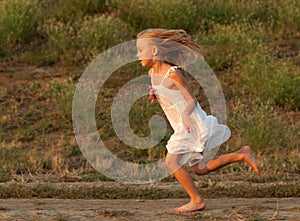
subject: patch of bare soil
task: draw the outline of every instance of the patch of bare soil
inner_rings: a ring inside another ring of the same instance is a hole
[[[0,221],[26,221],[53,220],[62,221],[73,220],[79,221],[90,220],[88,221],[101,220],[130,220],[135,221],[145,220],[149,221],[154,220],[165,221],[176,220],[252,220],[300,220],[300,198],[253,198],[249,199],[241,198],[228,198],[206,199],[207,208],[203,211],[187,213],[176,213],[172,209],[187,202],[188,199],[171,199],[149,200],[124,199],[118,200],[77,199],[73,200],[69,199],[42,199],[34,198],[32,199],[0,199]]]

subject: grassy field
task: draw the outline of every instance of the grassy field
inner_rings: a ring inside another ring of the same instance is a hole
[[[206,184],[222,176],[225,180],[240,181],[245,180],[256,183],[283,181],[288,182],[300,178],[300,73],[300,2],[295,0],[216,1],[192,0],[159,1],[139,0],[0,0],[0,111],[0,182],[12,181],[27,182],[39,180],[52,182],[65,181],[109,181],[110,179],[96,172],[83,157],[75,139],[72,126],[72,104],[74,92],[78,81],[85,68],[98,54],[119,43],[134,39],[137,33],[145,28],[183,28],[202,46],[206,60],[213,69],[221,84],[226,100],[228,125],[232,131],[232,138],[220,148],[220,154],[238,149],[241,145],[251,145],[261,168],[261,176],[257,177],[247,166],[240,164],[233,165],[214,173],[217,178],[202,179]],[[164,146],[172,132],[169,126],[166,136],[158,146],[150,150],[138,150],[128,147],[119,140],[113,129],[110,118],[110,107],[117,92],[128,81],[146,73],[147,69],[142,69],[136,61],[115,72],[104,85],[98,96],[95,115],[100,136],[111,151],[121,159],[138,163],[148,163],[164,157],[166,153]],[[142,98],[131,110],[130,119],[133,130],[140,136],[145,136],[150,132],[145,126],[153,114],[163,114],[158,104],[150,105],[147,98]],[[206,96],[191,77],[193,89],[204,110],[210,111]],[[173,181],[174,177],[168,177],[164,181]]]

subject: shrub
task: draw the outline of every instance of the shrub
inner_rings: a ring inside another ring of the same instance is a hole
[[[245,96],[244,101],[240,99],[236,100],[230,114],[229,121],[230,127],[234,130],[233,135],[236,136],[236,145],[248,145],[253,146],[254,150],[258,150],[264,153],[271,153],[278,150],[278,151],[284,148],[285,152],[287,152],[297,147],[299,140],[296,139],[296,128],[291,123],[289,119],[283,117],[279,108],[274,107],[270,101],[262,102],[258,99],[245,102],[247,98]]]
[[[247,89],[248,93],[253,95],[253,97],[260,97],[262,101],[272,100],[276,105],[289,108],[294,109],[300,108],[300,88],[299,67],[295,66],[291,62],[287,61],[276,60],[262,50],[260,50],[254,53],[249,54],[239,61],[238,66],[240,76],[239,79],[240,83],[244,85]]]
[[[229,142],[229,146],[233,146],[235,149],[242,146],[247,145],[251,146],[264,172],[271,174],[276,174],[279,172],[298,170],[299,166],[299,150],[298,146],[300,141],[297,135],[297,127],[292,124],[291,120],[287,115],[283,116],[280,109],[274,106],[271,101],[262,102],[258,99],[248,102],[246,96],[242,99],[238,99],[234,102],[234,106],[231,110],[228,123],[232,131],[232,137]]]
[[[28,158],[28,152],[23,150],[21,151],[22,147],[21,149],[18,145],[14,146],[3,145],[0,149],[1,154],[0,155],[0,171],[2,172],[0,175],[0,179],[5,179],[9,176],[10,180],[12,176],[7,174],[14,174],[12,175],[18,174],[22,174],[27,173],[31,164],[30,160]]]
[[[229,25],[213,24],[212,29],[205,35],[199,33],[194,36],[202,44],[206,51],[206,61],[216,70],[230,70],[230,75],[235,75],[234,83],[241,90],[246,90],[249,96],[258,97],[265,102],[271,99],[275,105],[296,109],[300,107],[300,100],[299,96],[300,90],[299,68],[288,60],[279,60],[273,57],[269,54],[267,46],[263,42],[265,31],[264,25],[258,22],[252,24],[246,23],[236,23]]]
[[[0,6],[0,33],[1,37],[0,48],[3,47],[8,48],[16,44],[20,44],[31,40],[31,36],[33,33],[37,24],[38,19],[36,15],[37,10],[37,6],[36,1],[32,0],[23,0],[25,1],[17,0],[2,0]]]
[[[88,16],[72,24],[70,22],[66,23],[52,19],[47,20],[41,25],[39,29],[42,35],[46,37],[48,43],[46,48],[44,48],[44,52],[47,62],[47,63],[56,62],[58,61],[63,63],[76,64],[88,63],[100,53],[109,48],[117,44],[130,39],[132,35],[132,31],[130,27],[119,19],[109,16],[101,15],[92,17]]]
[[[112,6],[118,10],[118,16],[125,21],[131,25],[134,29],[139,31],[146,28],[166,28],[170,29],[183,28],[188,31],[195,30],[198,22],[198,15],[196,10],[196,6],[188,0],[163,1],[157,0],[119,0],[112,0]]]
[[[297,29],[299,29],[300,25],[300,2],[296,0],[278,1],[274,1],[253,1],[251,13],[249,15],[249,19],[251,20],[255,19],[260,21],[265,24],[265,28],[271,28],[274,33],[279,34],[277,33],[285,35],[292,33],[297,33]]]
[[[75,86],[71,79],[59,80],[54,79],[49,83],[45,89],[48,90],[49,97],[52,104],[55,104],[56,109],[52,111],[61,119],[66,120],[69,124],[72,120],[72,105],[73,97],[75,89]]]
[[[133,32],[130,26],[125,23],[119,19],[109,16],[101,15],[99,16],[90,17],[86,17],[78,24],[77,42],[80,52],[79,59],[87,62],[93,59],[101,52],[117,44],[131,39]]]
[[[264,29],[261,23],[257,22],[254,24],[250,24],[246,22],[240,23],[235,22],[235,23],[227,25],[215,23],[212,24],[211,29],[207,33],[199,32],[195,34],[195,38],[198,43],[204,48],[205,53],[207,62],[215,69],[226,69],[233,65],[241,58],[246,55],[255,51],[260,45],[262,41],[262,37],[264,33]]]
[[[43,47],[41,54],[44,58],[45,62],[49,64],[61,61],[67,62],[71,62],[73,55],[69,56],[71,51],[75,51],[73,39],[75,38],[75,31],[74,27],[72,27],[70,23],[64,23],[55,19],[48,19],[39,25],[38,30],[41,35],[47,40]]]
[[[233,23],[245,18],[249,12],[249,11],[254,8],[249,8],[247,3],[242,1],[232,1],[222,0],[216,1],[196,0],[192,0],[192,2],[196,5],[197,11],[199,15],[200,21],[202,25],[202,28],[207,29],[209,28],[209,23],[229,24]]]
[[[64,22],[75,22],[79,20],[83,17],[87,15],[93,15],[105,12],[106,8],[106,0],[67,0],[69,1],[61,0],[52,1],[46,0],[40,0],[39,3],[46,19],[50,19],[50,18],[58,20]]]
[[[199,0],[191,0],[197,8],[197,14],[199,14],[199,20],[201,24],[199,27],[202,31],[209,31],[211,27],[211,24],[217,23],[225,25],[242,22],[242,23],[246,22],[250,24],[258,22],[263,24],[267,29],[271,29],[276,32],[280,31],[281,32],[296,33],[300,23],[300,4],[298,0],[278,1],[269,0],[263,1],[232,0],[234,1],[222,0],[215,1]]]

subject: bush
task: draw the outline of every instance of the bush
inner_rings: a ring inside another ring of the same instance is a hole
[[[205,30],[209,29],[211,23],[227,24],[232,24],[233,22],[237,22],[240,20],[244,20],[250,12],[250,10],[253,10],[253,7],[249,7],[249,1],[246,2],[242,1],[234,1],[220,0],[216,1],[196,0],[192,0],[192,2],[196,5],[200,20],[202,29]]]
[[[58,117],[59,119],[64,120],[69,124],[72,120],[72,103],[75,90],[75,86],[71,79],[62,80],[62,79],[58,80],[54,79],[47,85],[46,85],[45,89],[48,90],[48,93],[50,97],[50,103],[55,104],[55,108],[53,111]]]
[[[262,101],[272,100],[274,104],[279,106],[286,107],[293,109],[300,109],[300,87],[299,68],[288,61],[284,61],[278,60],[277,61],[269,55],[262,50],[259,50],[256,52],[243,57],[243,59],[240,59],[238,66],[240,76],[239,79],[240,83],[244,85],[247,89],[248,93],[253,95],[253,97],[259,97]]]
[[[83,18],[84,16],[89,15],[93,15],[106,12],[105,11],[107,6],[106,5],[106,0],[66,0],[68,1],[62,0],[57,0],[53,1],[45,0],[40,0],[39,3],[46,19],[50,19],[50,18],[58,20],[64,22],[75,22]]]
[[[199,14],[200,22],[199,28],[202,31],[209,31],[211,27],[211,24],[217,23],[225,25],[242,22],[242,23],[246,22],[250,24],[258,22],[263,24],[266,28],[276,32],[280,31],[281,32],[296,33],[300,23],[300,4],[298,0],[278,1],[269,0],[263,1],[232,0],[234,1],[220,0],[216,1],[198,0],[191,0],[197,8],[197,14]]]
[[[233,131],[236,145],[249,145],[255,150],[265,153],[270,153],[283,150],[287,153],[296,148],[300,140],[296,138],[296,129],[287,117],[284,118],[278,108],[274,107],[270,101],[262,102],[258,99],[250,101],[245,101],[247,98],[245,95],[244,101],[240,99],[236,99],[234,106],[231,111],[229,119],[229,124]]]
[[[215,69],[221,70],[229,68],[244,56],[257,50],[260,45],[262,41],[262,37],[264,33],[264,28],[261,23],[257,22],[255,24],[250,24],[246,22],[240,23],[235,22],[232,24],[227,25],[215,23],[211,23],[211,28],[205,35],[202,31],[195,34],[195,38],[198,43],[204,48],[205,54],[206,59],[209,65]]]
[[[271,28],[273,33],[284,35],[292,33],[296,34],[300,26],[300,2],[296,0],[288,0],[286,1],[253,1],[251,13],[249,15],[249,20],[255,19],[260,21],[265,24],[265,28]]]
[[[39,25],[38,30],[41,35],[47,40],[43,47],[41,54],[44,58],[44,62],[48,64],[54,63],[62,61],[69,63],[73,60],[72,55],[70,56],[70,52],[76,50],[75,45],[73,39],[76,37],[75,34],[76,33],[74,27],[72,27],[70,23],[64,23],[55,19],[48,19]]]
[[[265,31],[264,25],[258,22],[252,24],[246,23],[236,23],[229,25],[213,24],[209,32],[205,35],[199,33],[194,37],[203,44],[206,51],[206,59],[209,65],[216,70],[229,70],[230,74],[235,76],[234,82],[240,90],[246,90],[249,96],[254,97],[258,97],[265,102],[271,99],[276,106],[287,107],[295,110],[300,108],[300,87],[299,68],[288,60],[279,60],[273,57],[269,54],[267,46],[263,42]]]
[[[297,171],[299,168],[299,150],[298,146],[300,142],[299,138],[297,135],[297,128],[292,124],[291,120],[287,115],[283,116],[280,109],[276,108],[270,101],[262,102],[258,99],[250,101],[252,102],[247,101],[247,95],[245,95],[244,100],[238,99],[235,102],[230,114],[228,123],[230,128],[232,129],[232,137],[228,144],[236,149],[242,146],[249,145],[253,150],[255,156],[256,156],[263,173],[276,174],[279,172],[290,171]]]
[[[77,35],[77,39],[80,53],[79,59],[87,62],[93,59],[101,52],[119,43],[126,41],[131,40],[133,32],[130,26],[125,23],[119,19],[109,16],[101,15],[99,16],[89,17],[85,17],[83,21],[77,24],[79,28]]]
[[[8,48],[14,45],[19,44],[30,41],[33,33],[37,24],[38,19],[36,15],[37,10],[37,6],[36,1],[32,0],[2,0],[0,6],[0,33],[1,37],[0,48],[3,47]]]
[[[188,31],[195,30],[198,22],[198,15],[196,10],[196,6],[188,0],[163,1],[157,0],[118,0],[112,0],[112,6],[118,10],[118,16],[123,20],[130,24],[135,30],[140,31],[147,28],[158,28],[179,29],[183,28]]]
[[[44,55],[47,63],[56,62],[60,62],[70,64],[86,64],[96,57],[97,55],[110,47],[127,40],[130,40],[132,35],[132,31],[130,27],[119,19],[109,16],[101,15],[92,17],[88,16],[72,24],[71,22],[64,23],[55,19],[50,19],[41,24],[39,31],[47,40],[47,45],[44,49]]]

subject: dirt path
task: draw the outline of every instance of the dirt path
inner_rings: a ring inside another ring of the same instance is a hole
[[[187,199],[139,200],[132,199],[116,200],[87,200],[79,199],[73,200],[51,199],[42,199],[35,198],[31,199],[0,199],[0,221],[36,221],[43,220],[67,221],[71,220],[78,221],[88,220],[89,221],[123,220],[137,221],[144,220],[148,221],[157,220],[161,221],[180,220],[252,220],[300,220],[300,198],[256,198],[258,199],[232,198],[206,199],[207,209],[204,211],[189,213],[177,213],[172,211],[172,208],[185,203]]]

